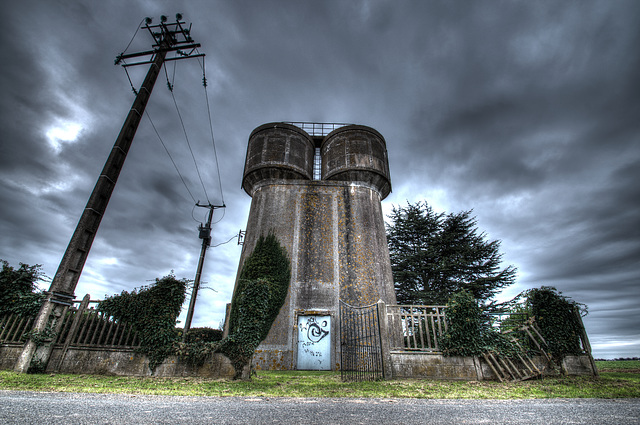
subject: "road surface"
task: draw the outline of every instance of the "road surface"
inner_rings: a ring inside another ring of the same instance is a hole
[[[238,424],[385,424],[543,424],[610,424],[614,425],[640,424],[640,399],[620,399],[616,400],[588,399],[476,400],[373,399],[327,398],[260,398],[238,397],[188,397],[59,393],[0,391],[0,424],[34,424]]]

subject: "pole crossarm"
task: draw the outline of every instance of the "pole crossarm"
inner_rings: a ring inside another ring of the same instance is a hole
[[[152,55],[158,53],[161,49],[154,49],[141,52],[134,53],[128,54],[121,54],[116,57],[116,65],[120,63],[120,61],[136,57],[147,56]],[[167,52],[174,51],[178,51],[182,52],[183,49],[193,49],[201,47],[202,44],[196,43],[182,46],[169,47],[161,50]],[[187,56],[181,55],[181,59],[182,58],[192,57],[197,55],[191,55]],[[168,58],[165,60],[176,59],[178,58]],[[199,54],[196,56],[204,56],[204,54]]]
[[[192,55],[180,57],[166,58],[165,61],[166,62],[174,61],[184,59],[199,57],[203,57],[206,55],[204,54],[199,54],[195,55]],[[125,68],[133,66],[148,64],[150,64],[154,62],[150,60],[149,61],[139,62],[134,63],[130,64],[123,64],[122,66]]]
[[[176,52],[177,56],[164,59],[169,61],[193,57],[201,57],[205,54],[192,55],[194,51],[202,45],[195,43],[190,34],[191,24],[187,29],[184,22],[180,21],[181,15],[177,14],[175,23],[167,23],[165,15],[161,17],[161,23],[156,25],[150,25],[152,21],[151,18],[146,18],[146,23],[140,29],[146,29],[154,39],[153,49],[135,53],[127,54],[122,53],[117,56],[114,63],[118,65],[124,60],[132,58],[152,55],[156,55],[162,52],[167,53],[172,52]],[[130,66],[153,63],[150,60],[123,66]],[[188,53],[183,50],[192,50]]]

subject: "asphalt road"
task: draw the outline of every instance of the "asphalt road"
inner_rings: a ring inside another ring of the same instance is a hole
[[[507,424],[640,424],[640,399],[621,399],[615,400],[587,399],[503,400],[459,400],[303,398],[190,397],[113,395],[0,391],[0,424],[77,424],[254,424],[372,424]]]

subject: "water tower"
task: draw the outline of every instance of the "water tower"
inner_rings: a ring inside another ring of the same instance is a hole
[[[340,368],[339,301],[355,306],[369,305],[381,300],[389,304],[396,304],[394,288],[381,203],[391,190],[386,144],[382,135],[370,127],[355,125],[304,123],[272,123],[258,126],[249,137],[242,187],[252,198],[239,271],[261,235],[273,233],[287,250],[291,261],[291,280],[288,296],[268,336],[257,349],[253,364],[259,369],[294,369],[336,370]]]

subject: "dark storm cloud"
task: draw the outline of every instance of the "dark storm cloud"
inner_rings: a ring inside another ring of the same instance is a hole
[[[147,2],[105,3],[20,1],[9,6],[2,43],[8,58],[2,65],[0,172],[0,257],[14,262],[44,263],[47,274],[52,275],[134,98],[126,75],[112,60],[125,48],[142,17],[182,12],[206,55],[206,76],[219,164],[214,161],[200,66],[193,60],[177,62],[174,94],[184,121],[179,120],[162,71],[147,108],[156,130],[144,116],[95,242],[77,291],[101,296],[138,286],[173,269],[179,277],[192,277],[200,250],[197,227],[207,213],[192,202],[208,200],[199,182],[202,177],[212,204],[226,202],[227,211],[216,211],[213,244],[225,242],[245,226],[250,199],[240,188],[247,138],[252,129],[265,122],[288,120],[361,123],[376,128],[387,140],[394,191],[385,203],[426,200],[450,212],[473,209],[481,229],[501,241],[506,261],[519,267],[520,279],[515,291],[547,283],[591,307],[586,322],[595,347],[603,355],[638,355],[638,308],[632,304],[639,294],[640,126],[640,57],[635,53],[640,42],[640,6],[634,1],[545,2],[495,1],[333,1],[316,2],[240,1],[153,3]],[[210,249],[204,277],[217,292],[205,291],[194,322],[216,327],[230,296],[240,251],[235,241]],[[69,124],[82,126],[73,142],[52,138],[46,132]],[[149,49],[150,37],[141,30],[127,52]],[[188,193],[156,135],[157,130],[192,194]],[[133,66],[129,73],[138,88],[147,69]],[[184,138],[182,124],[186,127],[200,173],[200,178]]]

